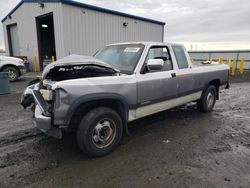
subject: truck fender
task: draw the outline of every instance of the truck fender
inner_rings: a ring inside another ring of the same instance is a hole
[[[217,101],[219,98],[219,88],[222,83],[221,82],[219,78],[216,78],[207,83],[203,89],[202,96],[204,94],[206,90],[210,85],[214,85],[217,89]]]
[[[127,100],[124,96],[118,94],[112,93],[99,93],[95,94],[90,94],[82,96],[75,100],[69,108],[65,117],[65,124],[69,125],[71,120],[71,119],[78,108],[86,103],[93,101],[104,100],[110,99],[113,100],[119,101],[123,108],[122,111],[122,119],[124,127],[124,132],[125,130],[126,134],[129,134],[127,123],[128,122],[129,106]]]

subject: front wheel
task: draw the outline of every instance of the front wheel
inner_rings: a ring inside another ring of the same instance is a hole
[[[202,95],[202,96],[197,102],[197,106],[199,111],[206,113],[210,112],[212,111],[216,101],[217,97],[217,90],[215,86],[211,85],[205,90],[205,91]]]
[[[12,82],[17,80],[19,76],[19,72],[18,72],[17,68],[9,66],[7,68],[6,66],[3,70],[3,72],[7,72],[9,77],[9,80]]]
[[[77,132],[77,141],[80,148],[87,154],[91,156],[98,157],[103,156],[113,151],[120,142],[122,137],[123,126],[121,118],[117,112],[109,108],[105,107],[98,107],[88,112],[82,119],[78,127]]]

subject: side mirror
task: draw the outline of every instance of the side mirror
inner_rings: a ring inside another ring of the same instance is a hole
[[[164,61],[161,59],[150,59],[149,61],[148,59],[147,66],[146,64],[148,70],[151,71],[159,71],[163,69]]]

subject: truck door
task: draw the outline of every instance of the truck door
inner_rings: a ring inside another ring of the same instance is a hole
[[[189,65],[186,52],[183,46],[179,45],[173,45],[172,47],[175,57],[177,64],[179,69],[178,69],[176,74],[178,82],[178,97],[179,97],[191,94],[195,92],[194,89],[194,78],[192,68],[193,67],[189,66]]]
[[[145,60],[144,65],[146,65],[149,59],[163,59],[164,63],[164,68],[160,71],[154,72],[146,70],[145,72],[137,75],[137,86],[138,90],[137,93],[137,97],[138,107],[136,111],[136,116],[137,118],[141,117],[161,111],[166,109],[166,103],[163,103],[169,100],[177,97],[177,82],[176,73],[174,69],[171,57],[167,46],[155,46],[150,48],[147,55]]]

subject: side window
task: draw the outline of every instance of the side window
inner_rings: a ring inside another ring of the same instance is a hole
[[[180,46],[174,46],[172,47],[176,58],[179,69],[183,69],[188,68],[188,62],[184,51],[182,47]]]
[[[162,70],[160,71],[166,71],[173,70],[172,60],[171,60],[168,49],[167,47],[161,47],[157,46],[159,47],[154,47],[150,48],[147,56],[146,59],[145,63],[147,63],[148,60],[153,59],[162,59],[164,61],[164,65]]]

